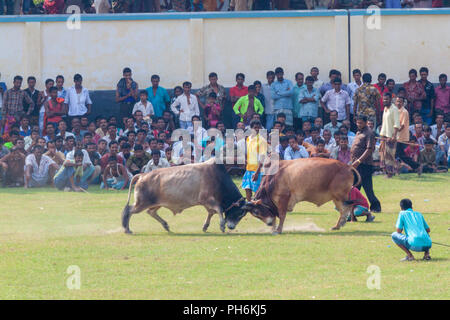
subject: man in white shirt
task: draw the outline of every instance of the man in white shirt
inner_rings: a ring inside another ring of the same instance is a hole
[[[48,181],[52,179],[55,173],[58,168],[57,164],[49,157],[43,154],[44,149],[41,145],[37,145],[33,147],[33,153],[29,154],[25,159],[25,181],[24,188],[35,187],[44,187]]]
[[[150,101],[146,100],[148,99],[148,92],[145,90],[141,90],[140,95],[140,101],[135,104],[133,108],[132,113],[134,115],[136,111],[141,111],[143,114],[144,118],[146,117],[150,117],[154,115],[154,111],[153,106]]]
[[[314,78],[314,82],[313,87],[319,90],[322,86],[325,83],[322,80],[318,79],[319,71],[320,70],[316,67],[312,67],[310,71],[310,75]]]
[[[188,127],[192,127],[192,117],[195,115],[199,116],[200,114],[199,108],[198,101],[195,95],[191,94],[191,90],[192,84],[189,82],[183,82],[183,89],[184,93],[176,98],[174,102],[172,103],[171,108],[175,115],[179,114],[180,118],[180,129],[188,129]]]
[[[159,150],[155,149],[156,150],[152,150],[151,155],[152,155],[152,159],[144,166],[143,171],[145,173],[161,168],[171,167],[167,159],[161,157]]]
[[[74,76],[74,86],[68,89],[67,92],[66,98],[64,102],[68,111],[68,116],[71,117],[86,115],[91,113],[92,102],[90,98],[88,89],[82,87],[82,77],[79,73]]]
[[[351,102],[348,92],[341,89],[342,81],[340,78],[335,78],[333,81],[334,88],[327,91],[320,101],[323,108],[328,115],[332,110],[338,111],[338,121],[349,120],[350,116],[350,106]]]

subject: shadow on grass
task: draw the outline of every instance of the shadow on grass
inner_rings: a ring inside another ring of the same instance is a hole
[[[302,231],[287,231],[277,237],[281,237],[284,235],[304,235],[327,236],[383,236],[390,237],[390,233],[385,232],[381,231],[334,231],[324,232]],[[169,233],[165,233],[169,236],[180,237],[252,237],[256,236],[261,237],[275,237],[269,232],[254,233],[236,232],[227,232],[223,233],[205,232],[192,233],[174,232],[173,231]],[[157,233],[134,233],[130,236],[144,237],[153,236],[160,236],[164,234],[159,232]]]
[[[447,179],[448,173],[435,173],[433,174],[421,174],[423,175],[419,176],[416,174],[404,174],[397,176],[391,179],[405,181],[426,182],[445,182]]]

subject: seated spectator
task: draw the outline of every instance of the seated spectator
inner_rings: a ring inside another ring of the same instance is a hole
[[[154,115],[154,111],[153,106],[147,99],[148,99],[148,92],[145,90],[141,90],[140,93],[140,101],[135,104],[132,111],[133,116],[137,110],[141,111],[143,115],[144,119],[149,118]]]
[[[10,153],[0,158],[0,169],[3,187],[18,187],[23,186],[24,182],[24,177],[25,155],[17,147],[13,147]]]
[[[297,130],[296,135],[297,141],[299,145],[304,147],[310,156],[314,153],[316,152],[316,148],[311,144],[308,143],[304,141],[305,137],[305,135],[303,131],[301,130]]]
[[[98,145],[97,152],[102,156],[103,156],[108,152],[108,148],[106,140],[102,139],[101,138],[98,142],[97,147]]]
[[[335,146],[336,148],[336,142],[332,135],[331,131],[328,129],[324,129],[323,132],[323,139],[325,144],[325,148],[329,153]]]
[[[346,164],[351,164],[351,158],[349,145],[348,136],[346,135],[341,135],[339,141],[339,147],[333,151],[333,154],[331,154],[331,158],[338,160]]]
[[[284,160],[284,154],[286,150],[289,145],[289,140],[288,136],[281,136],[279,142],[280,140],[280,144],[277,147],[276,145],[276,150],[279,155],[279,160]]]
[[[318,141],[321,139],[320,134],[320,128],[314,126],[311,130],[310,132],[311,136],[307,138],[305,138],[304,142],[311,144],[309,145],[317,146]]]
[[[108,160],[110,156],[116,156],[118,162],[123,164],[124,162],[123,158],[122,157],[118,155],[119,149],[119,145],[117,141],[111,141],[109,144],[109,152],[104,154],[101,158],[100,162],[102,173],[108,163]]]
[[[335,132],[338,132],[341,125],[341,123],[337,121],[338,117],[338,115],[337,111],[333,110],[334,111],[330,111],[329,118],[330,116],[330,122],[325,125],[323,129],[327,129],[331,131],[331,132],[333,136]]]
[[[417,139],[415,136],[411,136],[409,143],[410,143],[405,149],[405,155],[411,158],[414,162],[418,162],[418,160],[420,152],[419,144],[417,144]]]
[[[423,260],[430,260],[431,258],[429,252],[432,245],[431,239],[429,235],[430,229],[421,213],[412,210],[412,201],[408,199],[402,199],[400,203],[401,211],[399,214],[396,225],[396,232],[392,233],[392,241],[401,248],[407,255],[402,261],[413,261],[414,257],[410,250],[418,252],[424,252]],[[402,233],[404,229],[405,234]]]
[[[64,120],[60,120],[58,123],[58,132],[57,136],[60,136],[64,138],[62,139],[66,139],[68,137],[74,137],[73,133],[66,131],[67,129],[67,125],[65,121]]]
[[[432,173],[437,172],[436,157],[436,152],[434,149],[434,142],[430,139],[426,139],[425,142],[425,147],[421,152],[420,150],[419,158],[419,162],[420,166],[419,169],[418,174],[421,175],[421,173]]]
[[[30,133],[32,134],[24,138],[24,144],[25,142],[24,148],[26,152],[27,153],[31,153],[31,149],[36,145],[40,136],[39,135],[39,130],[35,130]]]
[[[101,184],[101,188],[107,190],[111,189],[120,190],[124,190],[128,186],[129,182],[132,178],[126,168],[117,160],[116,156],[112,156],[108,158],[108,163],[105,169],[103,176],[103,180]]]
[[[132,156],[130,156],[126,163],[126,166],[129,171],[134,175],[141,173],[144,167],[151,159],[151,155],[147,152],[145,152],[142,146],[136,144],[134,148],[134,152]]]
[[[0,137],[0,159],[7,155],[8,153],[9,155],[9,150],[8,148],[4,146],[4,141],[2,137]]]
[[[83,188],[85,191],[88,187],[88,183],[85,181],[82,182],[83,173],[83,161],[84,155],[81,150],[76,150],[74,154],[74,160],[65,160],[63,164],[54,177],[54,183],[56,188],[60,190],[80,192]]]
[[[349,127],[345,126],[347,125],[342,124],[339,130],[340,134],[348,137],[349,145],[350,146],[354,145],[353,144],[354,138],[354,133],[353,136],[349,134]]]
[[[75,152],[80,151],[83,153],[83,168],[80,182],[83,189],[87,189],[87,185],[97,178],[100,173],[100,171],[94,167],[90,159],[88,152],[84,149],[83,150],[83,145],[81,141],[77,141],[72,151],[68,152],[66,156],[66,160],[75,161],[74,154],[75,156]]]
[[[445,130],[444,119],[444,114],[440,111],[436,111],[436,113],[435,124],[431,126],[432,131],[432,135],[436,140],[440,137],[439,136],[443,134]]]
[[[143,172],[145,173],[161,168],[171,167],[169,163],[165,158],[161,158],[160,151],[156,149],[151,151],[151,160],[147,163],[143,169]]]
[[[448,123],[445,128],[445,130],[443,134],[439,137],[438,142],[439,147],[441,152],[440,152],[438,160],[438,163],[440,163],[446,159],[447,159],[447,166],[450,166],[450,155],[449,151],[450,141],[450,123]]]
[[[76,141],[82,141],[83,139],[84,132],[81,131],[81,123],[79,118],[77,117],[75,118],[73,118],[71,122],[72,126],[72,133]]]
[[[43,154],[49,157],[49,158],[55,162],[58,166],[58,168],[64,163],[65,159],[65,157],[63,153],[56,150],[55,142],[54,141],[50,141],[48,142],[47,143],[47,152],[46,152]]]
[[[62,137],[60,136],[56,136],[55,141],[54,139],[56,150],[64,154],[65,149],[64,148],[64,141]]]
[[[108,127],[108,134],[102,138],[107,142],[108,146],[111,141],[115,141],[117,142],[119,137],[117,134],[117,128],[115,124],[111,123],[109,123],[107,129]]]
[[[413,134],[416,138],[420,148],[420,150],[423,150],[424,148],[424,141],[425,139],[423,131],[423,124],[421,123],[416,123],[415,126],[414,134]]]
[[[165,152],[166,154],[166,158],[170,166],[174,166],[177,164],[173,161],[172,156],[172,147],[168,147],[170,148],[167,148]]]
[[[316,152],[310,156],[314,157],[329,158],[330,158],[330,153],[329,151],[325,149],[325,144],[324,140],[320,139],[319,139],[316,145]]]
[[[19,134],[24,137],[29,136],[31,133],[31,128],[29,125],[30,119],[28,118],[30,117],[25,115],[24,117],[23,115],[20,121]]]
[[[45,126],[46,136],[43,136],[47,143],[49,141],[53,141],[57,138],[56,131],[55,127],[56,128],[54,123],[47,123],[46,128]]]
[[[104,117],[100,117],[98,120],[98,127],[95,131],[95,132],[100,138],[100,139],[105,137],[108,133],[108,122],[106,118]]]
[[[48,182],[52,180],[55,173],[58,168],[55,162],[47,156],[43,155],[43,147],[39,145],[35,145],[33,149],[32,153],[28,155],[25,159],[25,181],[24,188],[37,187],[44,187]]]
[[[286,148],[284,155],[284,160],[292,160],[302,158],[309,158],[309,154],[308,153],[304,147],[298,144],[297,137],[295,136],[290,136],[288,141],[290,146]]]

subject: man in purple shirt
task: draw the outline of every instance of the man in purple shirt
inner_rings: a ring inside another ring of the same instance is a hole
[[[439,86],[435,88],[435,100],[434,107],[435,111],[440,110],[446,115],[450,113],[450,87],[446,85],[447,79],[447,75],[445,74],[440,74],[439,79],[440,86]]]

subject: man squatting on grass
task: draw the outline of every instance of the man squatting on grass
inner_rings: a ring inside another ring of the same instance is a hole
[[[399,214],[396,226],[396,232],[392,233],[392,241],[396,244],[408,255],[400,261],[413,261],[414,257],[410,250],[418,252],[424,252],[423,260],[430,260],[431,258],[429,252],[432,245],[431,239],[429,235],[430,229],[421,213],[412,210],[412,201],[408,199],[402,199],[400,202],[401,211]],[[404,229],[405,234],[401,234]]]

